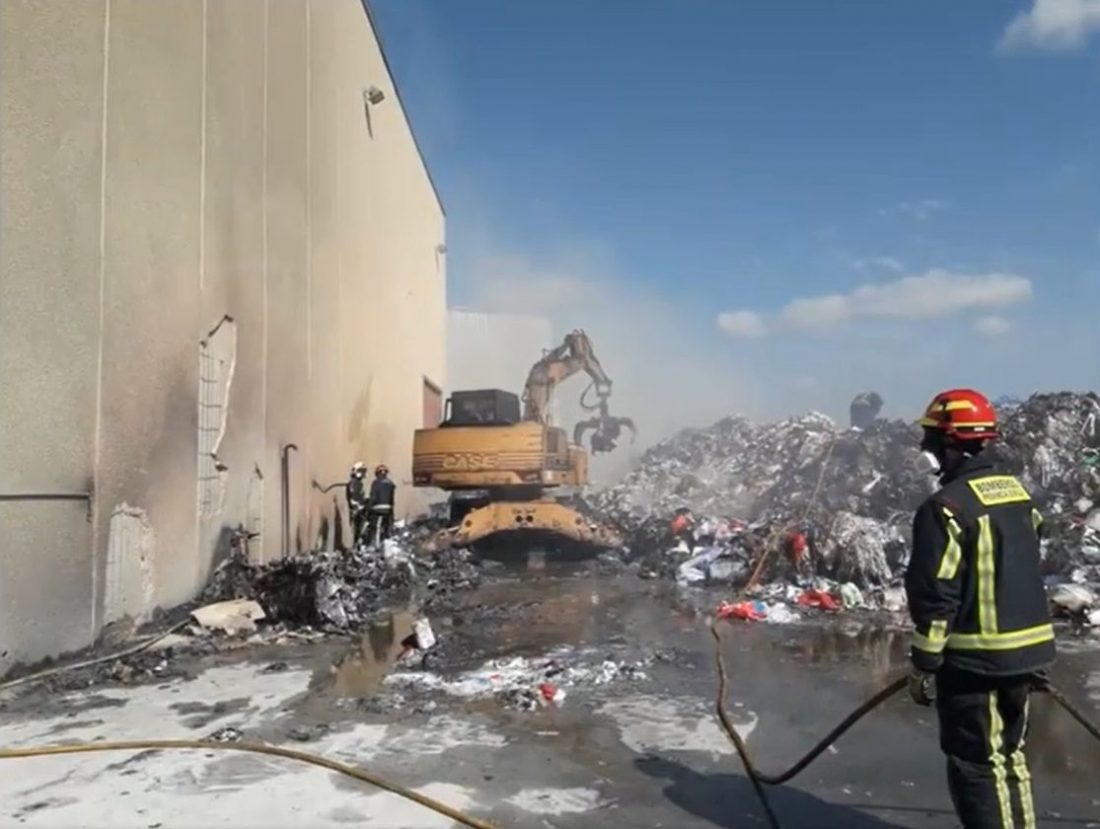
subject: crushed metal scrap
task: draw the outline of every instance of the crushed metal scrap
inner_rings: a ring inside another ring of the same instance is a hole
[[[934,488],[934,482],[913,465],[920,429],[909,423],[876,419],[863,427],[840,428],[824,414],[812,413],[760,426],[738,417],[727,418],[706,429],[687,430],[651,448],[623,481],[592,496],[590,506],[625,532],[627,558],[639,562],[642,575],[677,579],[684,583],[745,585],[766,547],[778,549],[758,575],[758,581],[808,584],[811,577],[852,584],[883,597],[898,580],[908,559],[913,510]],[[1042,549],[1050,584],[1100,582],[1100,396],[1065,392],[1034,395],[1024,402],[1008,402],[1002,410],[1002,438],[995,447],[1007,470],[1020,476],[1047,519]],[[799,558],[808,538],[811,551],[803,562]]]

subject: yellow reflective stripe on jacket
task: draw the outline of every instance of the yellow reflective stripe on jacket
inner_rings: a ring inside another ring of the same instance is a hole
[[[977,577],[979,628],[981,635],[996,634],[998,630],[997,611],[996,607],[994,541],[989,515],[981,515],[978,520],[979,532],[977,548]]]
[[[938,654],[943,651],[947,643],[947,622],[943,620],[937,620],[931,623],[927,637],[917,631],[913,631],[911,642],[912,647],[931,654]]]
[[[1043,517],[1039,510],[1033,507],[1031,511],[1031,517],[1033,528],[1038,532],[1044,521]]]
[[[951,633],[947,638],[947,649],[966,650],[1014,650],[1052,641],[1055,637],[1053,624],[1047,623],[1038,626],[1003,633],[979,634]]]
[[[946,508],[942,508],[947,520],[948,541],[941,559],[937,574],[937,579],[950,580],[955,578],[963,554],[959,542],[962,533],[959,525],[952,512]]]

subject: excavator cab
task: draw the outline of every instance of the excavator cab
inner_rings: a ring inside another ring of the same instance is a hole
[[[513,393],[497,389],[454,391],[446,402],[442,427],[475,426],[504,426],[519,423],[521,416],[519,397]]]

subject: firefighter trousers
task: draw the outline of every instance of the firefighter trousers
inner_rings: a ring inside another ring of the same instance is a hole
[[[1029,696],[1033,683],[1031,675],[1008,677],[988,677],[944,668],[937,675],[937,708],[939,719],[941,749],[947,757],[948,785],[955,810],[965,829],[1035,829],[1036,824],[1031,782],[1024,746],[1028,724]]]
[[[367,521],[367,541],[368,545],[383,541],[392,535],[393,523],[393,510],[382,510],[370,509]]]

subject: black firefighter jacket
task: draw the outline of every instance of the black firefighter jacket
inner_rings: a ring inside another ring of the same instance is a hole
[[[1040,568],[1040,538],[1042,518],[1025,489],[1015,477],[996,473],[990,458],[984,452],[967,460],[960,471],[919,507],[913,523],[913,551],[904,582],[914,627],[910,659],[918,670],[933,672],[944,666],[983,675],[1002,676],[1029,673],[1050,664],[1055,656],[1054,636]]]
[[[366,507],[366,495],[364,482],[362,477],[353,475],[349,480],[346,488],[346,492],[349,509],[351,513],[358,513]]]
[[[382,477],[373,479],[370,490],[369,509],[376,512],[389,512],[393,510],[396,485],[389,477]]]

